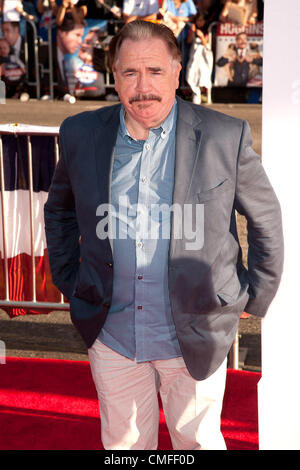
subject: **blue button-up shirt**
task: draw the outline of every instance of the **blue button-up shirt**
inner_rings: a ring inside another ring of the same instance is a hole
[[[111,188],[114,270],[112,303],[105,323],[99,335],[99,340],[112,349],[124,356],[139,362],[177,357],[181,354],[172,317],[168,286],[168,259],[170,239],[170,211],[162,209],[171,207],[174,179],[176,118],[177,106],[175,101],[173,108],[161,126],[150,130],[146,141],[134,140],[128,133],[124,119],[124,108],[121,109],[119,130],[114,152],[114,158]]]

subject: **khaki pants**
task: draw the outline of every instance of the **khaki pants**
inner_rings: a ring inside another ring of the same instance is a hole
[[[220,429],[220,418],[226,378],[226,359],[218,370],[206,380],[197,381],[191,377],[181,357],[167,360],[157,360],[144,363],[137,363],[115,352],[97,340],[89,350],[89,356],[92,374],[98,395],[101,417],[101,433],[103,446],[107,450],[157,450],[159,417],[159,409],[157,393],[160,392],[166,421],[174,450],[227,450]]]

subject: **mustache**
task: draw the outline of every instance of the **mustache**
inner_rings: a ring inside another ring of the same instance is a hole
[[[129,99],[129,104],[131,104],[135,102],[144,101],[151,101],[155,100],[159,102],[163,99],[160,96],[151,94],[139,94]]]

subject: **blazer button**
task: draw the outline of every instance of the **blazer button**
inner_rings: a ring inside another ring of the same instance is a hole
[[[113,266],[113,263],[111,263],[107,262],[106,265],[110,268],[114,267]]]
[[[106,308],[110,308],[110,303],[106,302],[102,305]]]

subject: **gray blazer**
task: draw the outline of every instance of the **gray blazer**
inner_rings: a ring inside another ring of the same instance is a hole
[[[201,380],[212,374],[224,360],[233,342],[238,326],[240,314],[245,311],[261,318],[265,315],[279,285],[283,263],[283,240],[280,206],[257,155],[253,150],[249,127],[246,122],[182,100],[178,99],[175,176],[173,203],[182,207],[186,204],[202,204],[204,208],[204,233],[203,246],[196,250],[186,250],[189,240],[184,234],[179,240],[174,234],[174,217],[171,233],[169,257],[169,291],[174,321],[182,354],[189,372],[194,378]],[[45,207],[45,228],[53,282],[70,301],[71,318],[88,347],[92,345],[105,321],[111,303],[113,278],[113,254],[110,239],[99,240],[95,231],[100,218],[95,214],[98,206],[109,202],[113,150],[118,130],[120,104],[80,114],[66,119],[60,128],[60,144],[61,156],[55,172]],[[236,226],[236,211],[245,216],[248,224],[248,266],[244,267]],[[196,212],[189,212],[192,222]]]

